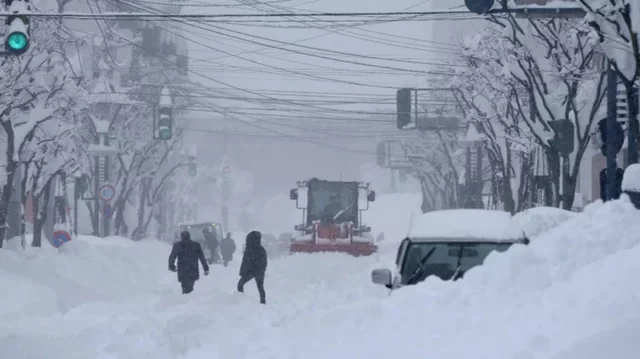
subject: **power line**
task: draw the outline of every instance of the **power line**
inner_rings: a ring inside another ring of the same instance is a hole
[[[472,18],[484,18],[486,15],[477,15],[473,14],[468,11],[455,11],[431,11],[409,12],[341,12],[291,13],[227,14],[204,14],[200,13],[188,14],[162,14],[122,12],[106,12],[95,14],[75,12],[53,13],[21,13],[30,17],[53,18],[92,19],[108,19],[123,20],[142,19],[151,20],[156,19],[160,20],[165,19],[213,19],[236,18],[269,18],[292,17],[392,17],[400,16],[405,17],[416,17],[446,15],[471,15]],[[586,13],[582,8],[559,8],[555,9],[543,8],[518,8],[514,9],[495,9],[488,12],[487,15],[494,14],[523,14],[527,13],[533,15],[537,13],[547,14],[552,11],[556,11],[560,15],[574,14],[578,15]],[[0,12],[0,17],[8,17],[14,15],[13,13],[4,12]],[[440,18],[434,18],[430,20],[437,20]]]
[[[357,61],[332,57],[324,55],[305,52],[299,50],[289,49],[282,46],[271,45],[252,40],[254,38],[272,42],[283,45],[288,45],[309,50],[321,51],[338,55],[343,56],[359,57],[371,59],[371,56],[355,54],[319,48],[296,44],[292,44],[282,41],[249,34],[242,32],[225,29],[212,25],[208,25],[208,27],[217,29],[219,31],[198,26],[192,23],[183,21],[182,23],[192,27],[204,30],[215,34],[245,42],[258,45],[315,58],[319,58],[331,61],[346,63],[355,65],[382,69],[417,74],[451,75],[447,73],[439,73],[431,71],[427,71],[413,70],[383,65],[369,64]],[[250,62],[255,62],[255,60],[249,60],[245,58],[228,54],[231,56],[237,57]],[[175,35],[196,43],[194,40],[172,33]],[[212,50],[226,53],[224,51],[211,47]],[[344,80],[331,79],[337,82],[344,82]],[[233,34],[249,37],[247,39]],[[390,61],[389,60],[378,58],[373,59]],[[375,85],[367,87],[384,87]],[[263,66],[274,67],[266,64],[262,64]],[[349,83],[355,85],[359,85],[356,83]],[[222,31],[230,32],[231,34],[223,32]],[[442,66],[440,63],[438,66]]]
[[[60,18],[87,19],[115,19],[119,20],[124,19],[205,19],[228,18],[261,18],[294,17],[354,17],[409,16],[457,15],[469,15],[470,11],[425,11],[421,12],[334,12],[324,12],[302,14],[300,13],[272,13],[250,14],[222,14],[218,13],[206,14],[199,13],[185,14],[163,14],[124,12],[103,12],[98,14],[74,12],[54,13],[27,13],[31,17]],[[0,17],[7,17],[14,14],[5,12],[0,12]]]

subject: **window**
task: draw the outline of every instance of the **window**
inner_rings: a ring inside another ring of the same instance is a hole
[[[323,212],[330,202],[331,197],[335,197],[340,206],[344,210],[343,214],[340,218],[340,222],[352,221],[358,223],[358,183],[317,181],[309,184],[308,222],[321,219]]]
[[[486,257],[493,251],[502,252],[506,251],[513,243],[467,242],[448,242],[432,242],[418,243],[414,242],[409,245],[405,255],[405,260],[401,269],[402,281],[403,284],[414,284],[423,280],[432,275],[436,276],[443,280],[451,280],[458,269],[460,277],[467,271],[472,268],[483,264]],[[426,261],[423,261],[427,255],[432,249],[434,251]]]

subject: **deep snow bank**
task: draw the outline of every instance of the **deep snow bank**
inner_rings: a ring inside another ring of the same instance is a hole
[[[270,343],[270,338],[294,319],[312,316],[329,308],[340,308],[346,305],[355,306],[364,299],[386,297],[385,293],[368,284],[370,271],[379,265],[374,257],[356,258],[340,254],[302,254],[270,261],[266,281],[268,306],[258,305],[258,296],[254,281],[247,284],[244,295],[235,294],[239,265],[238,257],[229,267],[213,266],[210,275],[197,282],[195,292],[188,296],[181,295],[174,274],[166,271],[166,250],[158,246],[135,244],[120,249],[139,251],[132,248],[139,245],[149,255],[143,259],[149,264],[127,274],[133,279],[148,276],[151,271],[169,279],[167,283],[149,283],[153,288],[137,288],[125,297],[101,301],[88,301],[61,314],[33,316],[5,316],[7,327],[0,326],[0,357],[27,359],[142,358],[165,359],[198,357],[215,358],[264,358],[262,347]],[[70,256],[78,271],[92,271],[93,267]],[[112,253],[114,264],[126,265],[126,255]],[[161,256],[163,264],[158,268],[153,268],[152,255]],[[99,257],[101,248],[93,248],[87,257]],[[109,284],[117,287],[120,283],[104,283],[104,291]],[[110,287],[115,294],[124,288]],[[77,289],[66,287],[72,294]]]
[[[370,270],[381,265],[377,256],[357,258],[336,254],[297,255],[270,262],[266,281],[268,306],[260,306],[254,282],[247,283],[245,295],[235,295],[239,255],[229,268],[213,267],[211,276],[198,282],[192,296],[181,296],[173,274],[166,271],[167,246],[152,242],[135,243],[120,241],[101,246],[106,241],[87,239],[88,248],[79,245],[77,249],[85,258],[77,257],[73,251],[47,259],[45,253],[36,253],[50,272],[67,261],[69,267],[60,277],[44,270],[22,273],[34,260],[22,254],[1,254],[2,263],[13,256],[11,264],[0,266],[14,278],[25,278],[40,285],[38,294],[77,297],[76,291],[90,293],[105,300],[88,300],[64,313],[48,316],[40,314],[27,317],[7,314],[0,319],[9,325],[0,326],[0,357],[32,359],[107,358],[323,358],[369,358],[530,359],[584,359],[583,353],[612,353],[605,346],[616,345],[618,357],[634,357],[640,348],[635,336],[621,334],[628,330],[638,331],[640,288],[635,284],[640,274],[640,212],[623,199],[594,206],[540,235],[528,246],[515,247],[507,253],[488,256],[485,265],[468,272],[463,280],[455,283],[430,279],[421,284],[395,291],[390,297],[386,289],[370,284]],[[101,261],[109,262],[111,267],[101,268]],[[8,268],[23,265],[21,272]],[[95,269],[104,269],[104,280]],[[81,289],[68,284],[74,281]]]
[[[527,237],[532,238],[537,236],[556,227],[570,219],[574,218],[577,214],[577,213],[554,207],[535,207],[518,213],[513,216],[513,220],[521,226]]]
[[[299,343],[294,350],[304,350],[306,358],[350,357],[382,358],[391,354],[395,357],[473,358],[549,358],[581,340],[623,327],[629,322],[640,319],[640,286],[634,285],[640,275],[640,213],[627,201],[622,200],[600,205],[597,209],[578,215],[541,236],[529,246],[516,247],[505,254],[488,256],[485,266],[469,271],[463,281],[453,283],[431,279],[419,285],[397,291],[387,300],[374,300],[349,307],[350,314],[328,310],[292,324],[286,334],[288,343]],[[630,358],[640,351],[640,343],[631,339],[624,344],[635,351],[627,353]],[[304,337],[319,338],[312,342],[305,342],[300,332],[305,327]]]
[[[0,296],[0,314],[15,313],[19,305],[25,308],[35,308],[39,311],[54,312],[60,310],[64,311],[86,302],[118,299],[137,294],[153,292],[158,286],[169,281],[165,274],[170,247],[155,240],[136,242],[121,237],[111,237],[104,239],[88,236],[80,236],[57,249],[44,242],[42,248],[27,247],[25,251],[19,249],[9,250],[0,250],[0,286],[12,288],[9,295]]]

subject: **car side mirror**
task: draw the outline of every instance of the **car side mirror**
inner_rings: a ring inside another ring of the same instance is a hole
[[[372,278],[372,282],[376,284],[383,285],[389,288],[392,284],[392,274],[390,270],[386,268],[380,268],[372,271],[371,278]]]
[[[374,202],[376,197],[376,195],[375,191],[371,191],[367,194],[367,198],[369,202]]]
[[[298,198],[298,190],[296,189],[291,189],[290,192],[290,200],[297,200]]]

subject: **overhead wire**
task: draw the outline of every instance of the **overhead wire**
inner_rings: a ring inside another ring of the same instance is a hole
[[[393,89],[392,87],[388,86],[373,84],[365,84],[365,83],[333,78],[327,78],[309,74],[305,74],[298,71],[280,68],[279,67],[266,64],[250,59],[235,55],[220,49],[209,46],[177,33],[160,26],[157,26],[173,35],[195,43],[215,51],[227,54],[229,56],[234,56],[246,61],[265,66],[273,69],[291,73],[301,76],[315,79],[323,81],[340,82],[351,85],[368,87]],[[132,6],[141,10],[148,10],[146,8],[130,4]],[[281,61],[296,62],[291,60],[279,58],[275,58]],[[190,23],[180,22],[190,26],[196,26]],[[414,72],[414,70],[399,69],[403,71]],[[366,64],[361,65],[379,67],[381,66]],[[337,60],[328,57],[323,57],[328,59]],[[422,71],[419,73],[430,73],[428,72]],[[216,41],[213,39],[208,39],[211,41]],[[339,61],[343,62],[346,60],[338,60]],[[354,63],[352,60],[347,62]],[[319,55],[311,55],[317,57]],[[154,12],[154,9],[149,10]]]
[[[412,72],[425,73],[422,71],[409,70],[401,68],[371,64],[362,63],[313,53],[307,53],[286,48],[279,45],[284,45],[309,50],[329,53],[341,56],[346,56],[374,60],[391,61],[428,65],[434,65],[434,63],[411,61],[403,61],[386,59],[378,57],[360,54],[348,53],[343,51],[339,51],[314,47],[298,44],[289,43],[284,41],[268,38],[235,30],[230,30],[210,24],[206,24],[208,28],[200,26],[196,26],[191,22],[179,21],[185,25],[197,28],[219,35],[245,42],[268,47],[307,56],[322,58],[328,60],[342,62],[364,66],[368,66],[404,72]],[[279,46],[266,44],[253,40],[253,38],[275,43]],[[226,31],[241,35],[249,38],[244,38],[234,35],[226,34],[222,31]],[[139,7],[141,10],[152,11],[159,11],[154,9],[146,9]],[[128,0],[120,0],[126,3],[131,4]],[[439,66],[444,64],[435,64]],[[198,23],[197,19],[195,22]]]
[[[239,88],[232,86],[231,87],[244,92],[249,92],[251,93],[253,91],[248,91],[245,89]],[[259,94],[253,93],[261,97],[269,97],[262,94]],[[224,86],[228,86],[230,85],[223,82],[220,84],[223,84]],[[272,99],[278,101],[283,101],[280,99]],[[144,46],[143,49],[144,50],[147,52],[148,49],[144,49]],[[299,105],[299,103],[295,103],[295,105]],[[290,135],[286,135],[287,137],[291,137]],[[219,81],[215,81],[213,82],[217,82]],[[276,125],[278,124],[274,123],[272,124],[276,124]],[[138,44],[133,44],[136,45]],[[175,65],[177,64],[172,64]],[[193,72],[192,70],[191,72]],[[255,125],[254,123],[253,125]],[[206,79],[206,76],[205,77]]]
[[[207,76],[204,76],[204,77],[219,83],[225,83],[218,80],[214,79],[213,79]],[[118,34],[116,35],[118,35],[122,37],[122,38],[128,42],[130,42],[129,40],[125,38]],[[237,87],[231,86],[234,87],[235,89],[242,90],[242,89]],[[193,73],[194,71],[192,70],[188,70]],[[202,74],[196,73],[197,74],[201,76],[202,76]],[[138,45],[136,44],[136,46],[140,46]],[[158,54],[155,55],[158,56]],[[281,99],[280,101],[282,101]],[[298,103],[297,105],[299,105]],[[295,106],[295,103],[294,104]]]
[[[398,44],[397,41],[400,36],[394,36],[395,39],[387,41],[383,39],[371,36],[371,34],[382,34],[387,35],[387,34],[365,29],[355,29],[354,26],[347,26],[337,29],[333,29],[333,31],[326,30],[326,27],[313,27],[327,32],[326,33],[314,36],[307,39],[306,40],[314,39],[328,35],[335,34],[341,34],[341,35],[373,43],[383,44],[394,47],[412,49],[420,51],[434,52],[434,48],[422,48],[415,45],[415,39],[411,39],[411,46],[403,46]],[[352,35],[345,31],[345,29],[367,32],[369,36],[365,37]],[[426,0],[403,9],[400,11],[406,11],[424,4],[432,0]],[[281,7],[272,5],[268,5],[266,6],[278,10],[287,10]],[[313,17],[309,17],[320,22],[326,26],[326,21],[322,19],[317,19]],[[258,10],[264,10],[255,5],[250,5],[246,4]],[[453,45],[449,44],[438,42],[433,42],[436,43],[452,46]],[[237,0],[243,3],[247,3],[247,1]],[[299,11],[301,9],[295,9]],[[377,39],[377,41],[372,39]]]

